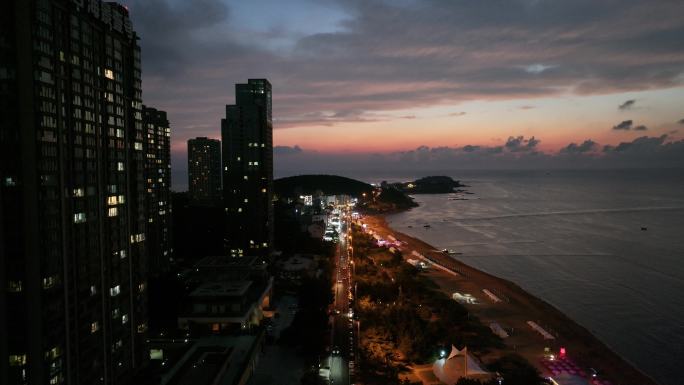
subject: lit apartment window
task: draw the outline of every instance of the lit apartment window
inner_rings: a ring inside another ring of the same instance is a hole
[[[118,215],[118,208],[116,207],[112,207],[108,209],[108,216],[110,217],[114,217]]]
[[[123,314],[121,320],[122,320],[122,324],[126,324],[128,322],[129,318],[127,314]]]
[[[121,250],[120,253],[120,257],[121,259],[125,259],[127,255],[126,250]]]
[[[144,333],[147,329],[147,325],[146,323],[142,323],[138,325],[137,328],[138,333]]]
[[[117,285],[117,286],[110,288],[110,296],[113,297],[118,296],[116,295],[120,294],[120,285]]]
[[[20,355],[9,355],[9,366],[22,366],[26,365],[26,357],[25,353]]]
[[[8,281],[8,291],[11,292],[18,293],[16,292],[21,292],[23,288],[23,285],[21,280],[12,280]]]
[[[143,144],[139,142],[135,142],[134,145],[135,150],[143,150]]]
[[[244,200],[244,203],[248,203],[248,199],[246,197]]]
[[[91,333],[94,333],[98,331],[99,329],[99,323],[96,321],[91,323]]]
[[[112,206],[117,204],[118,202],[117,196],[109,196],[107,200],[108,205]]]
[[[91,296],[93,296],[97,294],[97,289],[95,285],[91,285],[90,288],[90,292]]]
[[[244,177],[244,180],[248,180],[248,176],[246,174]]]
[[[125,203],[125,196],[123,195],[119,195],[118,198],[118,203],[121,204]]]
[[[114,318],[115,319],[120,317],[120,312],[118,308],[115,308],[112,312],[112,318]]]
[[[260,164],[256,161],[252,163],[256,166],[257,166]]]
[[[137,234],[131,235],[131,243],[141,242],[145,240],[145,235],[144,233],[141,233]]]
[[[84,223],[86,220],[86,214],[84,213],[75,213],[74,216],[74,223]]]
[[[57,284],[57,278],[54,276],[51,276],[43,278],[43,289],[49,289],[53,287]]]
[[[53,360],[60,356],[61,354],[59,347],[54,347],[50,350],[45,352],[45,358],[48,360]]]
[[[263,247],[268,247],[268,243],[264,242],[262,244]]]
[[[117,162],[117,170],[120,171],[124,171],[124,163],[122,162]]]
[[[84,196],[84,192],[83,188],[75,188],[73,191],[73,196],[76,197],[82,197]]]
[[[264,188],[262,188],[261,192],[264,193],[266,193],[268,191]]]
[[[123,344],[122,341],[123,340],[117,340],[112,346],[112,351],[115,351],[121,348]]]
[[[109,69],[104,69],[104,76],[109,79],[113,80],[114,79],[114,75],[113,70]]]
[[[124,136],[124,130],[119,128],[120,129],[116,129],[116,137],[121,138],[125,137]]]

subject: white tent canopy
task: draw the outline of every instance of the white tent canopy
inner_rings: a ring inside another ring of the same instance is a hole
[[[462,377],[476,378],[481,379],[490,378],[492,374],[484,370],[477,361],[468,352],[466,346],[461,350],[452,345],[451,351],[447,358],[443,358],[436,361],[433,366],[433,371],[437,378],[444,383],[449,384],[454,384]]]

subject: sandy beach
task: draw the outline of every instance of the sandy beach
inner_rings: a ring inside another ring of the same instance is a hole
[[[478,303],[465,305],[471,313],[480,318],[485,325],[496,323],[509,332],[510,336],[504,339],[505,344],[537,367],[544,376],[554,375],[543,365],[545,347],[552,353],[558,354],[561,348],[565,348],[568,357],[581,368],[596,368],[602,379],[606,379],[615,385],[656,385],[655,381],[645,375],[612,351],[589,332],[549,304],[529,294],[513,283],[475,269],[458,261],[458,256],[451,257],[420,240],[389,228],[383,215],[364,216],[361,221],[368,225],[370,229],[385,239],[390,234],[403,243],[401,250],[405,258],[415,258],[414,251],[458,273],[448,272],[433,266],[424,273],[449,296],[456,292],[473,295]],[[554,338],[545,340],[541,333],[529,325],[531,320]]]

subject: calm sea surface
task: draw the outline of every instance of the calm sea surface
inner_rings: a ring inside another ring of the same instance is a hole
[[[553,305],[587,328],[618,353],[664,385],[684,385],[681,361],[684,356],[684,170],[621,171],[481,172],[468,171],[451,176],[466,183],[473,194],[460,196],[468,200],[454,200],[454,195],[417,195],[418,208],[389,217],[388,221],[394,229],[422,239],[438,248],[454,249],[463,253],[458,259],[472,266],[512,281]],[[424,229],[423,224],[431,224],[431,229]]]

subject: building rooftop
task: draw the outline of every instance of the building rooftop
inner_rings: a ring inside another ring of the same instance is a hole
[[[245,335],[237,337],[217,336],[205,337],[193,342],[191,346],[185,350],[184,354],[173,362],[167,362],[166,368],[160,376],[162,385],[231,385],[237,382],[247,368],[247,361],[251,360],[255,349],[260,340],[260,336]],[[165,354],[168,347],[164,346]]]
[[[252,281],[242,280],[244,281],[220,282],[211,282],[202,284],[191,293],[189,297],[199,297],[216,296],[214,297],[244,296],[247,292],[252,284]]]

